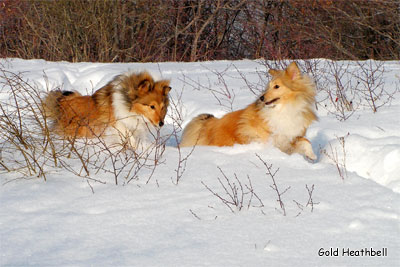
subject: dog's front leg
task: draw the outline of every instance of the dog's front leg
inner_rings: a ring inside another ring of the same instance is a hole
[[[310,141],[304,137],[296,137],[295,141],[292,143],[293,151],[293,152],[301,154],[314,161],[314,160],[318,159],[317,158],[313,151]]]

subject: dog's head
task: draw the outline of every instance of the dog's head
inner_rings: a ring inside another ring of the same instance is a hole
[[[135,113],[140,114],[150,121],[154,126],[158,127],[162,127],[164,124],[164,119],[166,115],[169,102],[168,94],[171,89],[169,80],[162,80],[154,83],[154,86],[147,89],[148,84],[142,88],[147,90],[141,93],[139,98],[136,99],[132,106],[130,111]]]
[[[311,102],[314,100],[315,92],[314,86],[312,80],[306,76],[302,74],[299,68],[295,62],[293,62],[284,70],[277,70],[273,69],[269,70],[269,74],[272,76],[272,80],[269,83],[265,91],[259,98],[257,102],[260,105],[264,105],[269,108],[273,108],[280,104],[285,104],[300,100],[305,98],[311,100],[306,102]]]

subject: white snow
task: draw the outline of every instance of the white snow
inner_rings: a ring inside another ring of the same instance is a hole
[[[142,169],[137,178],[128,183],[121,178],[119,185],[115,185],[114,176],[105,172],[91,173],[91,177],[106,184],[79,177],[61,167],[48,167],[47,180],[15,172],[8,173],[0,167],[0,266],[283,266],[400,266],[400,112],[400,61],[383,62],[385,71],[382,77],[387,90],[394,93],[390,101],[374,113],[365,101],[354,97],[354,104],[359,108],[346,120],[340,120],[335,115],[324,88],[335,87],[334,81],[321,82],[317,96],[319,121],[312,124],[307,134],[319,159],[311,163],[298,154],[288,156],[269,144],[236,145],[232,147],[196,147],[186,162],[186,167],[177,185],[176,180],[179,157],[183,158],[191,152],[191,148],[183,148],[180,156],[174,138],[169,138],[163,158],[164,163],[158,166],[147,185],[152,169]],[[171,79],[171,97],[175,102],[182,95],[180,106],[184,127],[194,116],[205,112],[220,116],[233,109],[243,108],[253,101],[268,81],[267,70],[261,62],[248,60],[187,63],[134,63],[116,64],[49,62],[41,60],[0,59],[0,69],[18,73],[29,83],[44,91],[59,87],[65,90],[76,90],[84,94],[91,93],[104,85],[116,75],[126,71],[147,69],[163,78]],[[251,193],[243,195],[243,208],[231,210],[205,186],[225,199],[229,199],[218,179],[227,187],[227,183],[217,166],[221,169],[232,184],[243,186],[245,194],[250,186],[263,203],[262,208],[258,199],[253,197],[249,208]],[[358,256],[318,256],[320,248],[354,250],[387,248],[389,255],[382,257]],[[256,154],[276,170],[275,181],[281,193],[288,189],[281,197],[286,211],[286,217],[277,201],[277,194],[270,186],[274,183]],[[161,133],[167,135],[173,131],[173,107],[171,106]],[[321,59],[314,75],[323,77],[329,61]],[[0,99],[2,106],[10,95],[7,86],[0,88]],[[359,65],[350,61],[337,63],[349,65],[355,73]],[[311,186],[313,205],[307,205]],[[343,171],[343,178],[339,175],[338,168]],[[79,170],[79,161],[73,161]]]

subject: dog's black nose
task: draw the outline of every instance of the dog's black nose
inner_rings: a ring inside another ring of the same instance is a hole
[[[159,123],[160,128],[161,127],[165,124],[161,121]]]
[[[261,96],[260,99],[260,101],[264,101],[264,96]]]

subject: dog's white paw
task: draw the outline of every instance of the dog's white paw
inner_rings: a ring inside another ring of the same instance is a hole
[[[312,161],[314,161],[318,158],[317,157],[314,153],[310,142],[307,140],[303,140],[296,143],[296,152],[301,154],[303,155]]]
[[[307,154],[305,155],[307,158],[308,159],[311,161],[315,162],[317,158],[317,157],[312,151],[311,153],[313,154]]]

